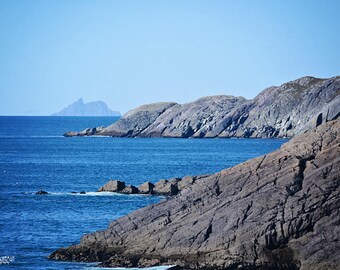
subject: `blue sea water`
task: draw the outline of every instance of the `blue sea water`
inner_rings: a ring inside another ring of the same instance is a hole
[[[9,117],[1,116],[0,120],[0,269],[96,269],[94,264],[48,261],[47,256],[57,248],[78,243],[82,235],[97,230],[105,229],[111,221],[134,210],[163,199],[158,197],[135,195],[120,195],[109,193],[95,193],[94,191],[111,179],[120,179],[137,186],[146,181],[155,181],[166,178],[213,173],[234,165],[251,158],[265,154],[279,148],[286,140],[282,139],[191,139],[137,138],[85,137],[64,138],[61,134],[70,130],[80,130],[101,125],[108,125],[119,119],[114,117]],[[38,190],[47,190],[49,195],[35,195]],[[71,191],[86,191],[84,195],[72,194]],[[1,264],[6,261],[10,263]]]

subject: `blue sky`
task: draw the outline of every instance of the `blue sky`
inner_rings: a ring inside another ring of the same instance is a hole
[[[340,22],[339,18],[340,0],[307,1],[241,1],[160,0],[156,1],[52,0],[0,0],[0,115],[24,115],[30,114],[47,115],[57,111],[81,97],[86,101],[103,100],[113,109],[124,112],[142,104],[160,101],[175,101],[181,103],[192,101],[202,96],[227,94],[252,98],[266,87],[279,84],[307,75],[318,77],[329,77],[340,75]]]

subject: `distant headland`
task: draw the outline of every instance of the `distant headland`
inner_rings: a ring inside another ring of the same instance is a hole
[[[107,105],[105,102],[101,101],[97,101],[85,103],[84,102],[82,98],[80,98],[80,99],[66,107],[60,111],[56,113],[52,114],[52,116],[121,116],[120,112],[116,111],[112,111]]]
[[[95,135],[119,137],[161,137],[184,138],[228,138],[232,137],[243,138],[279,138],[292,137],[310,129],[337,118],[340,113],[340,76],[324,79],[307,76],[286,83],[280,86],[273,86],[265,89],[252,100],[248,100],[244,98],[224,95],[201,98],[193,102],[185,104],[179,104],[172,102],[162,102],[140,106],[128,112],[116,122],[107,127],[90,128],[79,132],[68,132],[63,135],[67,137],[78,136],[91,136]]]

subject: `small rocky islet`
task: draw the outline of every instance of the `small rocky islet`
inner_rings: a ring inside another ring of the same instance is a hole
[[[218,270],[247,269],[311,270],[337,269],[340,264],[340,140],[340,120],[338,119],[321,125],[290,140],[278,150],[264,156],[258,157],[212,175],[206,176],[185,187],[176,195],[133,212],[112,222],[107,229],[84,235],[79,244],[57,250],[50,255],[49,259],[89,262],[97,262],[104,267],[146,267],[164,265],[172,265],[179,269],[214,269]],[[117,182],[109,182],[107,186],[119,186],[122,191],[126,188]],[[146,190],[151,186],[145,183]]]

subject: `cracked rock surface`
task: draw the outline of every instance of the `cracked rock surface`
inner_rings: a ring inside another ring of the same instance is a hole
[[[340,138],[340,120],[334,120],[292,139],[278,150],[267,155],[256,158],[202,179],[185,188],[176,196],[141,209],[112,222],[107,230],[94,232],[83,237],[80,244],[60,249],[51,254],[49,258],[61,260],[92,261],[102,262],[103,266],[122,267],[165,265],[177,265],[181,269],[319,269],[339,269],[340,261]]]
[[[340,114],[340,76],[327,79],[322,79],[311,77],[303,77],[276,87],[270,87],[264,90],[252,100],[248,100],[242,97],[227,96],[223,95],[218,96],[204,97],[188,104],[166,103],[167,102],[144,105],[130,111],[115,123],[107,127],[90,128],[80,132],[67,132],[63,136],[85,136],[102,135],[118,137],[146,137],[207,138],[221,137],[225,138],[234,137],[257,138],[271,138],[292,137],[326,122],[337,118]]]

